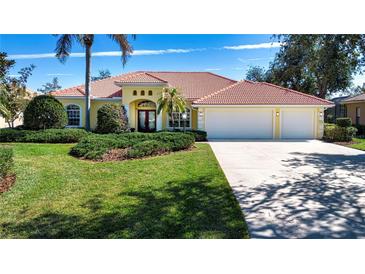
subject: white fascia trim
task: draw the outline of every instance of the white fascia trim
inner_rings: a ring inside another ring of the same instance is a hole
[[[53,96],[57,99],[85,99],[85,96]]]
[[[208,108],[212,107],[217,108],[221,107],[228,108],[226,107],[235,108],[240,108],[245,107],[250,108],[254,107],[255,108],[273,108],[278,107],[297,108],[299,107],[304,108],[323,107],[327,108],[335,105],[205,105],[193,104],[192,107],[194,108],[201,107]]]
[[[91,100],[98,101],[121,101],[122,99],[122,97],[113,97],[111,98],[94,98]]]
[[[169,84],[167,83],[154,83],[148,82],[128,83],[114,82],[117,86],[122,87],[132,87],[139,86],[137,87],[144,86],[142,87],[149,86],[166,86]]]

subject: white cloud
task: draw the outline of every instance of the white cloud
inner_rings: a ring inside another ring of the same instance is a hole
[[[132,55],[134,56],[153,55],[174,54],[187,53],[207,50],[204,48],[198,48],[194,49],[174,49],[152,50],[134,50],[133,54]],[[21,54],[9,55],[8,58],[11,59],[36,59],[51,58],[55,58],[55,53],[41,53],[39,54]],[[104,52],[96,52],[92,53],[92,56],[99,56],[97,57],[106,56],[121,56],[121,52],[119,51],[108,51]],[[71,52],[70,57],[84,57],[86,53],[72,53]]]
[[[50,73],[45,75],[49,76],[71,76],[74,74],[62,73]]]
[[[222,69],[220,68],[206,68],[205,71],[219,71]]]
[[[267,57],[263,58],[247,58],[249,59],[238,58],[238,62],[239,61],[243,63],[245,63],[255,61],[267,60],[274,59],[274,57]]]
[[[279,48],[281,45],[281,43],[277,42],[271,42],[273,43],[269,43],[251,44],[242,45],[230,46],[226,46],[222,47],[225,49],[232,50],[237,50],[254,49],[262,49],[275,48]]]

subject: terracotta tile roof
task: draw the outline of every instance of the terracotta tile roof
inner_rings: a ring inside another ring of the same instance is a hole
[[[118,82],[125,83],[167,83],[167,81],[161,79],[146,72],[136,72],[138,73],[133,73],[127,76],[123,76]]]
[[[194,104],[201,105],[333,105],[333,103],[329,101],[313,96],[289,89],[284,88],[272,84],[260,82],[253,82],[245,80],[246,81],[241,81],[213,93],[195,101]]]
[[[362,94],[348,98],[342,101],[343,102],[352,102],[361,101],[365,101],[365,93]]]
[[[122,96],[122,91],[120,87],[116,85],[117,82],[124,83],[167,83],[169,86],[179,88],[184,96],[189,100],[194,100],[210,94],[215,91],[219,90],[236,82],[236,81],[208,72],[152,72],[138,71],[112,77],[105,79],[91,82],[91,91],[92,97],[100,97],[109,98]],[[84,85],[77,86],[52,92],[51,94],[55,96],[84,96]]]
[[[208,72],[148,72],[152,75],[165,80],[168,82],[169,86],[178,88],[187,99],[192,100],[198,99],[211,93],[233,84],[237,82],[219,75]]]

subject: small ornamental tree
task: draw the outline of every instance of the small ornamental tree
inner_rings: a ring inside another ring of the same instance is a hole
[[[126,113],[124,106],[119,107],[119,106],[112,104],[105,104],[98,110],[97,115],[97,126],[95,130],[98,133],[116,133],[125,132],[129,130],[128,125],[128,121]]]
[[[68,119],[67,114],[62,103],[52,96],[48,95],[42,95],[33,98],[27,106],[24,112],[24,124],[25,128],[34,130],[54,128],[63,128],[67,125]]]

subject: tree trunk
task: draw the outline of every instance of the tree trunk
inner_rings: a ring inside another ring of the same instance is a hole
[[[85,82],[85,112],[86,118],[85,123],[85,127],[87,131],[90,131],[90,105],[91,81],[91,72],[90,74],[91,68],[91,44],[87,43],[86,44],[86,56],[85,54],[86,59],[86,63]]]

